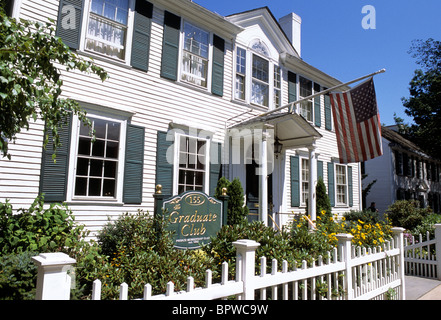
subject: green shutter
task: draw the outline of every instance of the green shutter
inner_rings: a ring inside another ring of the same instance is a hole
[[[291,190],[291,207],[299,207],[300,205],[300,183],[299,162],[299,157],[297,156],[292,156],[291,155],[290,160]]]
[[[331,204],[332,207],[336,206],[335,205],[335,189],[334,170],[334,164],[331,162],[327,164],[328,170],[328,194]]]
[[[321,178],[320,177],[324,180],[323,167],[323,161],[317,161],[317,178]]]
[[[330,98],[329,94],[326,94],[324,97],[325,118],[325,129],[328,130],[332,130],[332,118],[331,113],[332,115]]]
[[[209,194],[210,196],[214,196],[218,180],[222,177],[222,167],[221,163],[222,155],[222,145],[219,143],[212,142],[210,148],[210,166],[209,189]]]
[[[174,141],[167,141],[167,132],[157,132],[157,144],[156,167],[156,180],[155,184],[158,185],[158,184],[162,186],[162,193],[167,196],[171,196],[173,193],[173,163],[169,163],[167,160],[167,152],[169,148],[173,145]]]
[[[163,45],[162,51],[161,72],[161,76],[168,79],[176,81],[177,79],[178,62],[179,52],[179,44],[180,30],[181,18],[165,10],[164,22]]]
[[[81,38],[82,20],[83,5],[84,1],[80,0],[61,0],[59,6],[56,35],[61,38],[64,43],[72,49],[79,49],[80,39]]]
[[[136,2],[134,24],[132,47],[131,60],[131,65],[135,68],[145,71],[148,71],[149,52],[150,45],[151,23],[153,10],[153,6],[150,2],[143,0],[137,0]]]
[[[212,76],[212,93],[219,96],[223,96],[224,69],[224,61],[225,43],[224,39],[221,38],[216,35],[213,35],[213,53]]]
[[[123,202],[127,204],[141,204],[142,200],[143,167],[144,161],[144,149],[145,133],[144,127],[139,127],[128,123],[127,128],[126,148],[125,159],[124,180],[123,195]]]
[[[64,202],[66,199],[70,148],[72,117],[70,116],[60,129],[57,130],[60,138],[61,146],[57,149],[55,163],[52,157],[54,151],[52,141],[53,136],[51,131],[47,132],[49,136],[48,143],[42,154],[42,165],[41,170],[39,192],[44,195],[45,202]]]
[[[297,100],[297,76],[295,73],[288,71],[288,104]],[[288,112],[292,112],[293,111],[291,107]]]
[[[319,96],[315,98],[314,99],[314,112],[315,126],[320,127],[321,127],[321,97]],[[320,84],[319,86],[316,82],[314,85],[314,93],[316,93],[320,92]]]
[[[349,206],[352,207],[353,205],[353,186],[352,167],[348,166],[348,192]]]

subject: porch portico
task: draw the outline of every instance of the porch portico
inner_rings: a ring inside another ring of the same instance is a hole
[[[284,188],[286,175],[285,170],[286,150],[291,149],[307,148],[309,155],[309,192],[308,211],[312,220],[316,220],[316,201],[315,188],[317,180],[317,164],[316,141],[323,136],[306,120],[300,114],[283,112],[285,113],[275,113],[256,117],[230,127],[228,135],[232,140],[231,161],[236,164],[244,160],[243,165],[252,159],[258,164],[255,174],[259,176],[258,182],[259,192],[258,207],[259,219],[268,225],[268,209],[279,213],[284,211]],[[268,176],[272,173],[272,190],[268,190]],[[272,205],[269,209],[268,191],[272,194]],[[249,155],[239,159],[238,154],[247,153]],[[242,141],[244,143],[234,143]]]

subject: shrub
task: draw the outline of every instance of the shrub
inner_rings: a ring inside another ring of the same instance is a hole
[[[73,215],[67,207],[57,204],[53,204],[47,209],[43,208],[43,197],[37,197],[29,209],[19,209],[15,215],[12,206],[8,201],[0,204],[0,299],[33,299],[35,294],[36,276],[36,267],[32,261],[32,257],[44,252],[65,252],[71,256],[75,256],[75,248],[78,247],[84,234],[83,227],[75,224]]]
[[[17,214],[13,214],[13,209],[9,202],[0,203],[0,252],[4,254],[11,253],[19,253],[27,251],[42,252],[46,252],[63,251],[69,254],[69,248],[73,247],[81,236],[83,232],[84,227],[75,224],[73,215],[67,207],[59,204],[51,204],[47,210],[43,208],[44,204],[43,197],[37,197],[29,209],[19,209]]]
[[[319,177],[316,188],[316,212],[320,212],[324,211],[331,215],[331,205],[329,197],[326,192],[326,187],[323,181],[323,177]]]
[[[357,210],[352,210],[348,213],[345,213],[344,216],[346,221],[354,221],[356,222],[360,220],[361,221],[372,224],[378,223],[382,220],[381,219],[378,212],[373,212],[369,210],[355,211]]]
[[[424,219],[431,214],[432,214],[432,210],[429,208],[420,208],[419,201],[415,200],[401,200],[397,201],[388,208],[386,212],[392,224],[397,227],[402,227],[406,229],[411,231],[423,223]]]
[[[239,224],[246,220],[248,215],[248,208],[244,204],[244,192],[239,178],[235,178],[230,183],[229,180],[224,177],[221,177],[218,182],[215,193],[215,197],[218,198],[222,195],[222,188],[227,188],[227,195],[229,196],[228,203],[228,209],[227,224],[232,225]]]
[[[167,283],[173,280],[176,290],[185,290],[188,276],[194,276],[196,286],[202,286],[205,279],[205,270],[211,268],[215,261],[201,250],[178,250],[173,247],[172,234],[167,229],[167,222],[161,217],[155,218],[140,210],[135,215],[125,214],[117,220],[108,224],[98,235],[98,241],[107,256],[101,267],[89,271],[88,277],[92,279],[100,279],[102,283],[102,299],[114,299],[118,297],[120,284],[124,282],[129,283],[129,299],[142,297],[144,285],[148,283],[153,286],[153,295],[165,292]]]

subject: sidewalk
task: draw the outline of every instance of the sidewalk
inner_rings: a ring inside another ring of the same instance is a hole
[[[405,276],[406,286],[406,300],[441,300],[441,281],[437,280],[418,277],[410,276]]]

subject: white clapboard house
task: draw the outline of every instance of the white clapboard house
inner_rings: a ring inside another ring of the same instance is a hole
[[[382,215],[385,213],[390,205],[399,200],[419,200],[421,207],[430,207],[435,213],[441,213],[441,185],[440,181],[441,167],[441,161],[429,155],[417,145],[408,139],[402,134],[400,134],[397,126],[382,127],[382,136],[384,152],[383,156],[367,161],[363,165],[364,172],[368,177],[362,181],[365,187],[374,180],[376,180],[366,198],[366,206],[370,206],[372,202],[376,202],[376,207]]]
[[[189,0],[17,0],[8,2],[12,17],[46,22],[49,18],[57,21],[58,36],[84,59],[91,58],[108,72],[110,78],[103,83],[97,76],[76,72],[63,72],[63,96],[77,101],[87,111],[96,131],[96,142],[92,144],[88,129],[74,116],[62,132],[63,147],[58,151],[56,164],[52,160],[50,147],[43,149],[44,122],[37,121],[19,135],[15,144],[10,146],[12,159],[0,159],[0,200],[9,199],[14,208],[28,207],[38,195],[44,193],[46,203],[61,202],[68,204],[75,214],[76,220],[94,232],[123,213],[142,209],[153,213],[155,186],[161,184],[163,194],[176,195],[188,190],[201,190],[212,196],[219,177],[240,178],[251,214],[267,223],[270,215],[280,226],[289,221],[291,213],[304,213],[309,199],[315,198],[315,187],[318,177],[323,177],[335,214],[361,209],[360,163],[340,164],[329,96],[323,95],[282,111],[259,116],[271,110],[342,83],[307,63],[308,57],[301,57],[301,18],[292,12],[278,19],[265,7],[223,17]],[[309,201],[309,213],[315,214],[315,201]]]

